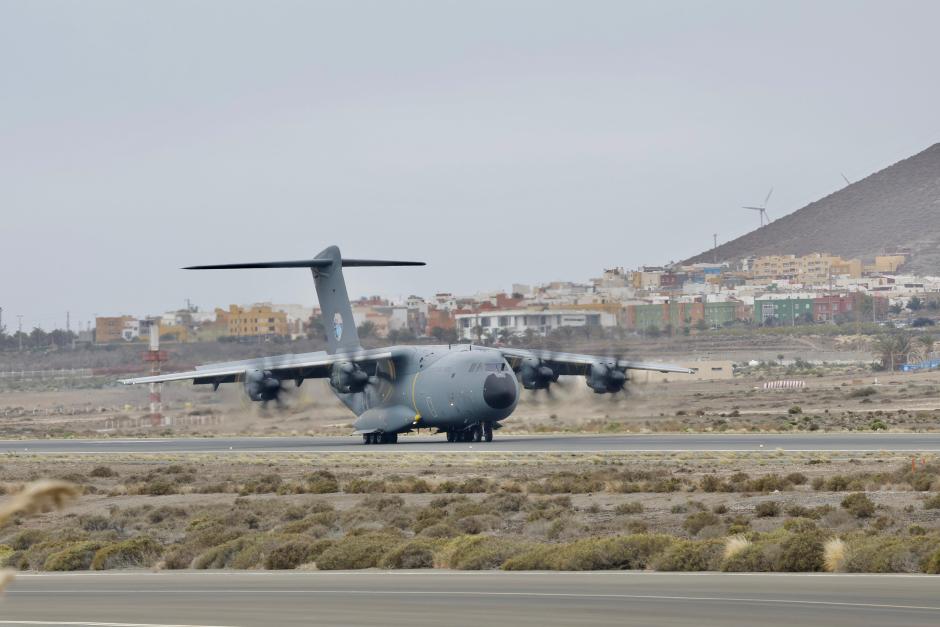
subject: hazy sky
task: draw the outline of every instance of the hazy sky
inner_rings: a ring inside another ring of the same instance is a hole
[[[427,269],[347,270],[351,295],[466,292],[555,279],[585,280],[607,266],[661,263],[686,256],[755,227],[759,216],[738,207],[760,203],[774,185],[768,213],[777,218],[843,186],[841,171],[853,181],[940,141],[940,2],[705,2],[311,1],[125,2],[0,0],[0,305],[8,330],[22,313],[24,328],[62,326],[68,309],[74,322],[105,314],[158,312],[181,306],[187,297],[203,307],[255,301],[316,302],[306,270],[198,273],[178,271],[180,265],[310,257],[333,242],[348,256],[425,259]]]

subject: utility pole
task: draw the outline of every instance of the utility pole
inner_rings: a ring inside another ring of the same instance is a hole
[[[18,322],[18,327],[19,347],[19,351],[22,352],[23,348],[22,322],[22,314],[17,314]]]
[[[717,264],[717,233],[713,233],[713,262]]]

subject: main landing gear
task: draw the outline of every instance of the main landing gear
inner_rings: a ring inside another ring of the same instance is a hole
[[[398,442],[398,433],[382,433],[375,432],[363,434],[363,444],[393,444]]]
[[[493,438],[493,428],[491,423],[479,423],[465,429],[451,429],[446,431],[446,437],[448,442],[492,442]]]

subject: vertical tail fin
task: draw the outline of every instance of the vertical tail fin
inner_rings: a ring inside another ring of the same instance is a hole
[[[194,266],[185,268],[191,270],[220,269],[306,268],[310,268],[312,272],[324,323],[327,333],[328,353],[354,351],[361,348],[342,271],[342,267],[413,266],[424,266],[424,262],[353,259],[343,259],[337,246],[329,246],[311,260],[248,263]]]
[[[328,348],[329,353],[356,351],[361,347],[355,322],[353,316],[342,270],[343,261],[338,247],[330,246],[317,255],[315,259],[329,261],[329,265],[318,265],[311,267],[321,311],[322,320],[326,331]]]

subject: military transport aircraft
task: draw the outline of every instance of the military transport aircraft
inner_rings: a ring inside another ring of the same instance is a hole
[[[298,386],[307,378],[328,378],[333,392],[357,417],[353,425],[365,444],[396,443],[400,433],[426,428],[445,433],[449,442],[492,441],[494,431],[515,410],[521,386],[529,390],[548,389],[560,376],[573,375],[584,376],[588,386],[597,394],[621,392],[626,384],[628,370],[649,370],[667,373],[692,373],[689,369],[675,366],[634,362],[607,357],[501,347],[485,347],[468,344],[404,346],[364,349],[360,344],[342,272],[342,267],[393,266],[417,266],[424,262],[343,259],[338,248],[332,245],[310,260],[197,266],[185,269],[311,268],[324,322],[333,324],[327,336],[327,351],[283,355],[199,366],[192,371],[121,380],[127,385],[188,380],[217,388],[221,383],[241,382],[251,401],[278,401],[287,380]]]

